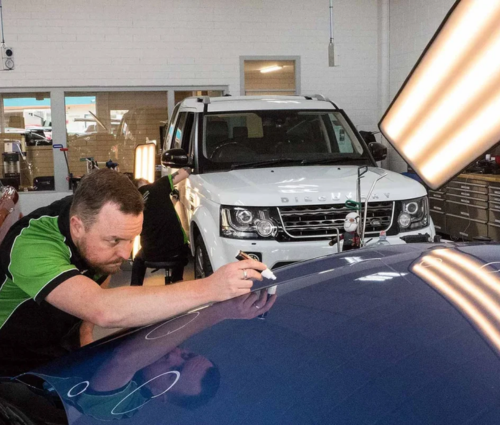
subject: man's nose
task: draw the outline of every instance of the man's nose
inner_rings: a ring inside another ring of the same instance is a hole
[[[126,260],[130,258],[130,256],[132,249],[132,243],[124,243],[123,245],[119,247],[118,252],[118,256],[123,259]]]

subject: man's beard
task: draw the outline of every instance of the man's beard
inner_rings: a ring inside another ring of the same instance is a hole
[[[90,268],[100,275],[105,275],[116,274],[120,269],[122,261],[116,263],[106,264],[101,264],[95,263],[89,259],[87,246],[85,241],[81,241],[75,244],[80,255],[83,258]]]

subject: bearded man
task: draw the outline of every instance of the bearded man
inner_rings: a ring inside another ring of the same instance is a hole
[[[130,287],[108,288],[109,277],[120,270],[122,261],[129,259],[135,237],[141,233],[144,207],[141,194],[126,176],[111,170],[96,170],[83,178],[75,194],[55,202],[24,217],[11,228],[0,246],[0,377],[12,377],[31,370],[67,353],[90,341],[89,330],[96,324],[102,327],[133,327],[151,324],[208,303],[230,299],[250,292],[254,280],[263,280],[259,272],[267,268],[264,264],[251,260],[236,262],[222,267],[209,277],[162,287]]]

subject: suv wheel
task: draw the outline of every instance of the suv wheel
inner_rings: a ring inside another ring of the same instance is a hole
[[[195,240],[194,270],[195,279],[204,278],[210,276],[213,272],[212,266],[211,266],[207,251],[201,235],[198,235]]]

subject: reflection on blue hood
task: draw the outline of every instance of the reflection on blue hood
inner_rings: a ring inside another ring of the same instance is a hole
[[[253,307],[257,295],[249,295],[201,309],[155,325],[131,331],[93,344],[34,372],[56,390],[63,401],[71,424],[85,425],[123,419],[130,424],[326,424],[390,424],[497,423],[500,404],[498,343],[500,310],[500,245],[411,244],[359,250],[296,264],[277,271],[278,299],[265,320],[256,319]]]

